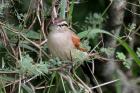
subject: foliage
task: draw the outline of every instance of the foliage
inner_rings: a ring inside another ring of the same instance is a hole
[[[127,60],[125,55],[121,52],[117,52],[116,58],[117,57],[119,60],[123,61],[123,65],[127,68],[130,69],[131,65],[131,61],[130,63],[129,60]]]
[[[137,48],[136,54],[137,52],[138,57],[140,57],[140,48]]]
[[[48,68],[47,64],[46,64],[42,62],[41,62],[38,64],[33,64],[33,60],[30,56],[29,58],[29,55],[24,55],[26,56],[22,56],[21,61],[19,67],[20,68],[19,73],[22,74],[26,73],[28,75],[36,75],[34,76],[43,75],[44,73],[48,73]]]
[[[117,60],[116,64],[120,66],[119,61],[129,70],[134,70],[131,75],[139,76],[139,71],[140,61],[140,49],[138,45],[131,47],[128,41],[133,41],[134,39],[131,35],[139,35],[139,28],[136,23],[132,23],[128,25],[123,24],[122,33],[121,31],[120,36],[116,36],[108,31],[104,29],[107,18],[107,12],[110,5],[106,6],[106,10],[104,7],[106,1],[98,0],[98,6],[94,9],[90,8],[96,0],[95,1],[87,0],[58,0],[57,2],[53,2],[56,0],[27,0],[29,1],[21,0],[2,0],[0,3],[0,75],[0,93],[9,93],[9,89],[16,93],[86,93],[92,90],[91,83],[93,80],[95,85],[98,89],[99,93],[103,93],[101,87],[96,78],[94,73],[95,67],[91,70],[90,67],[82,70],[82,65],[90,63],[94,66],[94,61],[99,60],[108,62],[109,59],[103,55],[111,56],[116,48],[114,56],[116,57],[110,59]],[[65,19],[77,30],[77,34],[81,39],[81,47],[82,47],[88,50],[85,52],[75,49],[71,51],[71,55],[73,59],[70,61],[63,61],[56,57],[56,58],[52,57],[48,50],[47,43],[47,38],[48,30],[50,22],[53,18],[52,9],[55,6],[57,10],[57,16],[61,18]],[[117,41],[117,45],[113,47],[105,47],[103,43],[108,42],[103,39],[104,34],[116,41]],[[94,11],[97,9],[102,8],[100,11]],[[97,76],[103,74],[98,72]],[[87,73],[92,76],[88,78]],[[121,86],[116,89],[120,91]],[[138,49],[135,51],[133,47]],[[88,73],[89,68],[91,74]],[[117,82],[115,86],[119,86]],[[92,55],[90,58],[88,54]],[[105,64],[102,61],[101,64]],[[91,61],[86,63],[86,61]]]

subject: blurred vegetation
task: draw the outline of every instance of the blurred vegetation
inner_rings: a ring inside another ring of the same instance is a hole
[[[108,61],[113,59],[116,66],[116,72],[118,69],[123,72],[127,79],[123,80],[133,82],[136,87],[139,88],[140,71],[140,57],[139,28],[140,30],[139,21],[139,8],[140,4],[139,0],[128,0],[125,7],[124,11],[125,13],[123,21],[125,23],[121,24],[121,28],[119,35],[121,36],[116,36],[108,30],[109,26],[108,25],[109,13],[108,13],[114,0],[0,0],[0,93],[128,93],[126,92],[122,92],[121,80],[123,81],[117,74],[112,74],[113,79],[109,81],[101,76],[105,73],[100,73],[100,71],[106,69],[101,67],[109,62]],[[66,20],[76,33],[81,39],[82,44],[81,46],[85,47],[88,51],[88,53],[95,53],[95,57],[88,59],[87,63],[80,60],[84,57],[81,55],[76,56],[78,60],[73,64],[72,72],[65,71],[66,67],[70,63],[62,61],[58,58],[52,58],[47,46],[47,41],[48,29],[53,16],[52,15],[52,10],[54,6],[58,8],[58,16]],[[115,46],[107,47],[106,48],[105,43],[109,41],[103,36],[112,37],[117,43]],[[114,58],[108,58],[107,56],[111,55],[115,48]],[[90,68],[93,67],[94,64],[96,68]],[[64,71],[64,74],[60,73]],[[114,89],[111,88],[114,86]]]

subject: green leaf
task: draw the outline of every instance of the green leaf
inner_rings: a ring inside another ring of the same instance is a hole
[[[109,35],[114,37],[112,34],[106,31],[101,29],[98,29],[94,28],[96,29],[91,29],[78,33],[78,36],[81,38],[86,38],[84,37],[92,38],[93,36],[93,35],[101,33]]]
[[[89,59],[87,52],[84,52],[76,49],[72,49],[74,50],[71,50],[71,53],[72,59],[75,63],[80,62],[80,63],[84,61]]]
[[[117,52],[116,55],[117,53],[116,57],[123,62],[123,64],[126,68],[130,69],[130,68],[132,64],[132,61],[131,63],[129,59],[126,59],[126,57],[123,52]]]
[[[35,48],[28,45],[29,44],[20,43],[20,47],[24,48],[37,53],[39,51],[35,50]]]
[[[20,71],[21,73],[25,73],[29,71],[31,68],[32,70],[32,63],[30,63],[34,61],[33,60],[29,55],[26,55],[21,57],[20,66]]]
[[[100,51],[108,55],[109,57],[112,53],[113,51],[113,48],[108,48],[110,47],[106,48],[100,48]]]
[[[0,49],[3,48],[4,48],[4,47],[1,41],[0,42]]]
[[[128,52],[138,65],[140,66],[140,60],[136,54],[129,46],[126,42],[120,39],[117,39],[120,43]]]
[[[38,72],[38,75],[46,73],[48,73],[48,65],[45,63],[41,62],[38,64],[36,64],[34,68],[36,68],[36,72]]]
[[[34,31],[31,30],[26,33],[25,34],[26,37],[32,39],[40,39],[40,33],[38,33]]]
[[[21,87],[28,93],[33,93],[33,90],[28,86],[24,84],[22,84]]]
[[[22,62],[20,62],[22,67],[25,68],[30,68],[32,65],[31,61],[32,63],[33,61],[33,59],[28,55],[24,55],[26,56],[22,56],[21,61]]]
[[[140,48],[137,48],[136,54],[137,52],[138,57],[140,57]]]
[[[7,82],[15,81],[15,79],[11,77],[5,76],[0,76],[0,80]]]
[[[115,56],[121,60],[125,61],[126,59],[126,55],[125,57],[124,53],[120,52],[115,53],[118,54]]]
[[[30,76],[31,75],[36,75],[36,76],[46,73],[48,73],[48,65],[44,62],[41,61],[40,63],[33,63],[33,59],[28,55],[23,55],[25,56],[22,56],[20,63],[20,70],[19,70],[21,74],[25,74]]]

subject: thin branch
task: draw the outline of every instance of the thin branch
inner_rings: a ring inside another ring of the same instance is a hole
[[[115,79],[117,80],[113,80],[99,85],[94,87],[91,87],[91,89],[93,89],[107,85],[115,82],[120,81],[120,79]]]
[[[49,85],[51,86],[47,86],[35,87],[36,91],[37,90],[43,89],[55,86],[56,85]]]
[[[133,10],[130,10],[127,8],[124,9],[132,13],[133,14],[138,15],[136,16],[140,16],[140,14],[137,13],[132,11]]]

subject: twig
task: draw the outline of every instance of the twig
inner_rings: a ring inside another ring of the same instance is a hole
[[[38,76],[33,76],[33,77],[25,81],[24,84],[32,80]]]
[[[18,57],[16,57],[16,53],[14,49],[11,45],[9,41],[9,39],[7,35],[2,26],[1,27],[2,31],[1,34],[3,39],[3,43],[5,46],[5,48],[11,57],[13,57],[16,61],[17,64],[18,62]],[[8,48],[9,45],[10,50]],[[12,53],[10,52],[11,49]]]
[[[22,81],[21,76],[20,74],[19,81],[18,92],[19,93],[21,93],[21,79]]]
[[[90,52],[89,54],[93,54],[91,53],[100,45],[102,41],[100,41]]]
[[[70,86],[73,92],[73,93],[77,93],[75,87],[74,87],[72,79],[67,75],[62,74],[64,73],[59,73],[61,77],[64,77],[62,78],[66,79]]]
[[[74,73],[73,73],[76,79],[89,91],[89,93],[92,93],[92,91],[81,79]]]
[[[17,83],[21,80],[20,79],[19,80],[17,80],[4,86],[5,87],[7,87],[13,84],[13,83]],[[26,79],[24,78],[21,79],[22,80]]]
[[[137,7],[140,7],[140,5],[138,4],[132,3],[127,1],[126,3]]]
[[[133,14],[140,16],[140,14],[137,13],[132,11],[127,8],[124,9],[132,13]]]
[[[61,83],[62,81],[62,86],[64,90],[64,93],[66,93],[66,89],[64,83],[64,79],[63,81],[62,75],[60,75]]]
[[[28,83],[31,87],[32,91],[32,93],[37,93],[35,91],[35,87],[30,83],[32,82],[28,82]]]
[[[90,69],[89,65],[87,65],[89,70],[90,70],[92,76],[91,76],[94,80],[98,87],[99,83],[96,78],[94,74],[94,72],[92,72],[91,67]],[[99,87],[99,93],[103,93],[101,87]],[[92,62],[92,70],[94,67],[94,62]]]
[[[120,60],[116,60],[107,58],[101,56],[97,53],[89,53],[88,55],[91,59],[93,56],[93,58],[106,61],[118,61]]]
[[[115,79],[117,80],[110,81],[99,85],[94,87],[91,87],[91,89],[93,89],[107,85],[118,81],[121,79]]]
[[[28,28],[29,31],[33,26],[35,23],[37,18],[35,17],[32,23]]]
[[[56,10],[56,9],[55,5],[57,0],[53,0],[52,5],[52,11],[51,16],[51,20],[54,24],[54,19],[58,17]]]
[[[4,71],[0,71],[0,74],[18,74],[18,72],[16,71],[12,71],[8,72]]]
[[[20,32],[19,32],[15,29],[14,28],[10,28],[0,21],[0,25],[2,25],[6,27],[6,28],[12,32],[21,36],[26,40],[32,44],[40,50],[41,50],[42,53],[49,58],[49,57],[45,52],[43,49],[41,49],[40,45],[37,44],[29,39]]]
[[[49,39],[45,39],[45,40],[41,42],[40,46],[44,45],[47,41]]]
[[[35,87],[36,90],[38,90],[51,87],[56,86],[54,85],[49,85],[51,86],[47,86]]]

